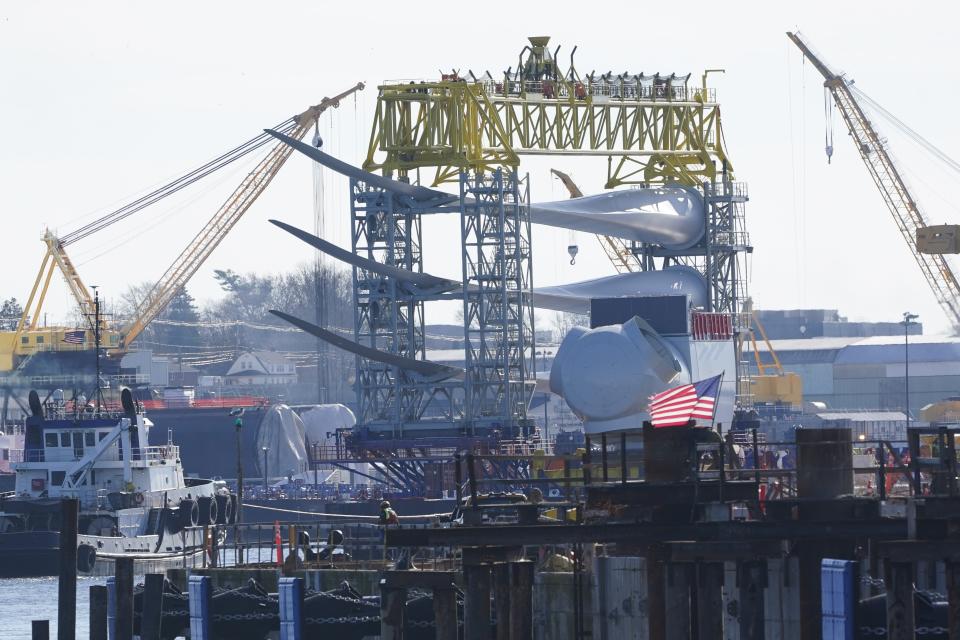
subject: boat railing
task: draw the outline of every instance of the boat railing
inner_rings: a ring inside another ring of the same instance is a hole
[[[81,460],[85,455],[83,449],[56,449],[57,456],[46,456],[44,449],[10,449],[9,454],[11,463],[36,462],[68,462]],[[159,462],[174,461],[180,458],[179,446],[173,445],[165,445],[161,446],[151,446],[133,449],[131,458],[131,462]],[[100,459],[104,461],[122,461],[124,453],[121,449],[115,447],[103,454]]]

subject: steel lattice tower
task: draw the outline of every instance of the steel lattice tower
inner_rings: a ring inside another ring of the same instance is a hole
[[[477,173],[461,173],[460,192],[465,348],[466,364],[464,425],[474,434],[478,427],[501,428],[505,435],[519,436],[526,425],[526,410],[532,389],[534,341],[532,302],[531,236],[528,208],[528,185],[519,181],[515,172],[498,169],[491,174]]]

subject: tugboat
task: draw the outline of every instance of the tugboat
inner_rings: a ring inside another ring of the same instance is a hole
[[[221,481],[184,477],[178,447],[171,442],[158,446],[149,446],[151,424],[127,388],[121,390],[121,406],[111,410],[102,405],[99,388],[96,405],[64,400],[63,391],[54,391],[44,403],[34,390],[29,393],[30,416],[26,419],[23,450],[11,452],[11,466],[15,474],[15,490],[0,497],[0,578],[58,575],[60,498],[79,499],[78,571],[83,574],[108,574],[116,557],[133,557],[136,571],[160,569],[193,561],[204,553],[203,525],[230,524],[237,509],[236,498]]]

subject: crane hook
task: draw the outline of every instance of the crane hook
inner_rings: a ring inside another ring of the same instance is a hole
[[[568,246],[567,250],[570,257],[569,265],[575,265],[576,257],[578,253],[578,245],[574,244]]]

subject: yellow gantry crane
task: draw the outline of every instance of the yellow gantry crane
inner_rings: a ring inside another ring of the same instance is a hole
[[[842,75],[834,73],[813,51],[799,34],[787,32],[788,36],[825,79],[824,85],[831,94],[863,161],[875,183],[929,286],[956,331],[960,329],[960,284],[942,253],[925,245],[924,240],[932,230],[888,152],[886,142],[878,133],[866,115],[858,98],[867,99],[861,92],[853,87],[853,82]]]
[[[270,142],[273,138],[264,133],[147,195],[61,238],[48,230],[43,237],[46,252],[33,287],[15,331],[0,332],[0,371],[10,371],[27,357],[39,351],[52,350],[85,349],[94,342],[94,300],[65,251],[66,246],[95,233],[170,195]],[[294,150],[285,143],[279,141],[244,179],[197,235],[191,241],[141,301],[132,319],[120,329],[111,329],[101,318],[101,343],[109,353],[124,352],[152,321],[164,310],[267,187]],[[85,319],[83,338],[78,337],[76,328],[37,326],[49,285],[55,271],[61,272]],[[326,99],[273,128],[300,141],[326,109],[339,106],[341,100],[364,88],[363,82],[331,98]]]

